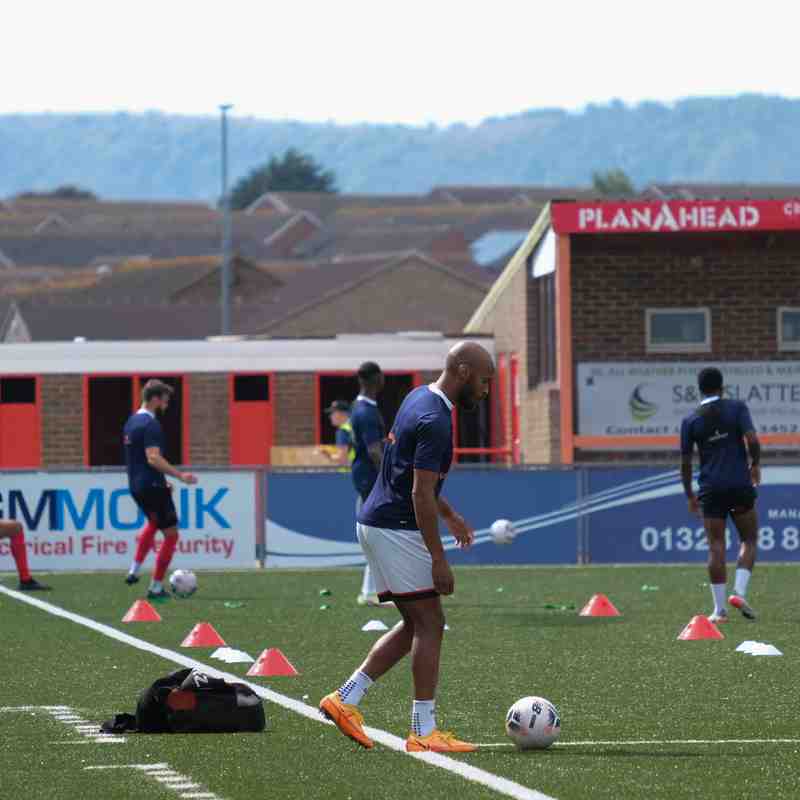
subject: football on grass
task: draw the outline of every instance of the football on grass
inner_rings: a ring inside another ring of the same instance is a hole
[[[550,746],[558,739],[561,729],[560,718],[554,705],[544,698],[532,696],[519,699],[508,711],[505,724],[508,735],[519,749],[544,749]]]
[[[172,572],[169,580],[170,586],[174,594],[182,598],[186,598],[192,595],[197,589],[197,577],[192,571],[188,570],[179,569]]]

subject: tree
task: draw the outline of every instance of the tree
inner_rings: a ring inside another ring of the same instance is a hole
[[[635,195],[635,189],[628,175],[622,169],[616,168],[602,172],[594,172],[592,176],[592,182],[594,190],[599,194],[603,196],[614,197],[629,197]]]
[[[69,200],[90,200],[95,201],[99,198],[89,190],[73,185],[62,185],[53,190],[40,192],[32,191],[23,192],[17,196],[23,199],[32,199],[53,198]]]
[[[289,191],[333,193],[337,191],[335,184],[335,176],[332,171],[326,170],[310,156],[290,147],[281,158],[273,156],[267,164],[254,169],[236,183],[231,194],[231,207],[236,210],[244,209],[266,192],[275,191]]]

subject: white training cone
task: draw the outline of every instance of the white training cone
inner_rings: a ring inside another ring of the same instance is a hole
[[[388,626],[384,622],[380,620],[371,620],[363,626],[361,630],[366,632],[375,631],[385,631],[389,630]]]
[[[250,655],[243,651],[228,647],[220,647],[211,654],[211,658],[217,659],[229,664],[242,663],[253,663],[254,659]]]

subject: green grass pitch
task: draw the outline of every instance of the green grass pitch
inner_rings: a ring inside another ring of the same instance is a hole
[[[444,602],[450,629],[445,635],[438,713],[441,726],[478,743],[503,743],[505,710],[520,696],[539,693],[554,702],[562,716],[562,740],[548,751],[520,753],[509,747],[486,749],[457,759],[559,799],[797,798],[800,794],[800,743],[768,741],[800,738],[797,689],[800,647],[798,567],[758,566],[751,585],[751,601],[761,616],[755,625],[734,614],[721,642],[679,642],[675,637],[693,614],[709,612],[710,596],[703,567],[463,568],[456,571],[456,594]],[[72,744],[82,737],[65,725],[41,713],[0,712],[0,797],[168,800],[180,794],[132,770],[88,771],[85,766],[164,762],[225,800],[269,798],[412,798],[469,800],[500,795],[454,774],[382,747],[366,753],[335,730],[267,703],[268,731],[262,735],[196,736],[130,736],[124,745]],[[175,651],[195,622],[210,621],[230,645],[256,655],[265,647],[280,647],[301,673],[300,677],[251,680],[311,705],[352,673],[377,635],[359,630],[368,619],[396,620],[395,611],[357,608],[354,600],[361,576],[354,570],[202,574],[197,595],[158,606],[163,623],[123,625],[119,620],[142,590],[125,586],[120,575],[48,575],[54,591],[37,597]],[[177,666],[0,594],[1,706],[68,705],[93,722],[133,709],[138,691]],[[405,662],[373,688],[363,706],[367,723],[403,737],[407,734],[411,693],[410,668]],[[595,592],[606,592],[624,615],[619,619],[588,619],[546,605],[581,605]],[[772,642],[786,654],[778,658],[757,658],[733,652],[744,639]],[[209,660],[209,650],[180,651],[227,671],[243,675],[248,667]],[[754,739],[757,744],[692,743],[696,740]],[[642,592],[642,584],[658,585],[659,591]],[[242,608],[225,607],[232,599],[244,603]],[[7,575],[0,582],[13,588],[15,581]],[[615,744],[647,739],[648,744]]]

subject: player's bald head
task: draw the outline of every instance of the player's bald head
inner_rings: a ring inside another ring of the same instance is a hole
[[[470,341],[461,341],[451,348],[447,355],[445,367],[445,377],[450,382],[460,407],[466,410],[473,410],[488,394],[490,382],[494,372],[494,366],[492,358],[488,351],[480,344]]]
[[[494,367],[492,358],[488,351],[479,343],[471,341],[461,341],[452,347],[446,358],[446,371],[452,374],[457,374],[460,365],[464,365],[473,371],[482,372],[486,371],[493,372]]]

